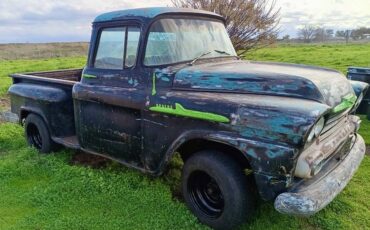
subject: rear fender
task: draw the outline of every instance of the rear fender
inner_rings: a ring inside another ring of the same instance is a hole
[[[10,87],[8,92],[12,97],[12,95],[21,97],[27,99],[29,99],[37,101],[41,101],[51,103],[56,103],[68,100],[69,97],[66,91],[60,88],[58,88],[50,86],[33,84],[25,83],[18,83],[20,84],[15,84]]]

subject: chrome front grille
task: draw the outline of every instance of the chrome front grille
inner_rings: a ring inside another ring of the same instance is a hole
[[[328,119],[320,135],[320,141],[323,140],[332,135],[341,129],[348,121],[348,115],[347,111],[345,112],[335,116]]]
[[[323,167],[329,158],[331,158],[335,153],[339,151],[348,152],[348,148],[341,149],[341,146],[352,139],[354,137],[353,133],[355,132],[356,128],[356,123],[358,119],[356,116],[352,116],[345,113],[332,118],[328,119],[322,132],[317,140],[313,142],[303,150],[298,159],[295,171],[295,176],[302,178],[310,178],[314,175],[320,171],[321,167]]]

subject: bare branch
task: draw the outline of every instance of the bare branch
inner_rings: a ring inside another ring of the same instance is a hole
[[[298,31],[298,34],[299,38],[304,39],[302,40],[306,43],[310,43],[313,39],[315,37],[316,27],[315,27],[311,25],[306,25]]]
[[[235,48],[241,55],[251,49],[255,49],[275,42],[277,36],[280,28],[278,27],[280,14],[280,9],[276,9],[276,0],[172,0],[173,5],[176,7],[180,7],[200,9],[206,10],[217,13],[225,17],[227,30]]]

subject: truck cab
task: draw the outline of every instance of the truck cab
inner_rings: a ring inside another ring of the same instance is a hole
[[[113,158],[125,162],[152,173],[160,173],[163,156],[168,147],[169,136],[176,137],[175,131],[166,127],[162,119],[167,119],[150,110],[158,105],[171,106],[163,99],[171,90],[174,78],[170,76],[172,69],[186,64],[199,55],[199,50],[213,51],[207,57],[236,59],[236,55],[231,43],[227,36],[222,18],[212,13],[187,10],[163,9],[155,8],[144,10],[130,10],[104,14],[97,17],[93,24],[93,30],[88,62],[82,74],[82,80],[74,86],[73,92],[75,117],[78,117],[76,124],[79,141],[82,148],[97,152],[103,152]],[[225,49],[232,54],[214,52],[213,49]],[[158,135],[158,130],[166,131],[167,135]],[[160,144],[164,148],[155,149],[151,146]],[[212,36],[218,38],[213,40],[211,45]]]
[[[292,64],[244,61],[238,57],[227,34],[224,18],[211,12],[188,9],[166,8],[143,8],[112,12],[101,15],[94,20],[87,64],[81,69],[11,75],[14,84],[10,88],[12,111],[18,115],[30,145],[45,153],[51,152],[59,145],[106,157],[143,172],[158,176],[162,174],[174,154],[178,152],[184,161],[182,180],[182,189],[185,202],[200,221],[214,228],[231,228],[237,226],[253,214],[257,194],[264,200],[274,200],[276,209],[282,213],[305,216],[314,214],[326,206],[344,188],[360,164],[365,152],[364,141],[358,133],[360,121],[354,114],[368,86],[364,83],[347,80],[341,73],[329,69]]]

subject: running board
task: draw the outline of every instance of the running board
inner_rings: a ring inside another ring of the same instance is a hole
[[[68,148],[75,149],[77,150],[81,148],[81,146],[79,144],[77,136],[71,136],[67,137],[56,137],[52,138],[55,142],[64,146]]]

